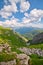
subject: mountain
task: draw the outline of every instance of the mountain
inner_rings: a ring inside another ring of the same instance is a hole
[[[0,27],[0,65],[25,65],[26,64],[27,65],[28,62],[28,65],[31,65],[32,62],[32,65],[35,65],[36,64],[38,65],[39,64],[39,65],[42,65],[43,61],[41,56],[41,59],[39,59],[40,57],[38,56],[38,58],[37,57],[36,55],[29,56],[19,50],[19,48],[23,48],[24,47],[24,48],[26,47],[27,48],[26,43],[28,40],[22,35],[12,30],[11,28],[4,28],[4,27]],[[25,51],[28,51],[25,49]],[[40,46],[42,46],[41,44]],[[43,47],[40,47],[43,48]],[[32,58],[32,57],[34,57]],[[36,59],[38,59],[36,60]],[[24,62],[24,61],[26,61]],[[36,33],[36,32],[35,32]],[[34,33],[33,34],[34,34]],[[30,45],[31,46],[31,45]],[[39,47],[39,46],[38,46]],[[31,57],[31,58],[30,57]],[[31,60],[30,59],[31,59]],[[41,60],[42,60],[42,61]],[[21,63],[21,64],[20,64]],[[41,63],[41,64],[40,64]]]
[[[15,31],[21,33],[19,34],[24,34],[28,32],[30,32],[36,30],[43,30],[42,28],[30,27],[24,27],[16,29],[15,30]],[[14,31],[14,28],[13,29]]]
[[[8,28],[0,27],[0,65],[25,65],[26,62],[26,64],[27,65],[27,64],[30,65],[30,57],[23,53],[17,48],[22,47],[26,47],[26,45],[27,39],[18,33],[14,32],[11,28]],[[26,58],[26,59],[25,60],[25,58]],[[25,62],[24,63],[24,61],[25,61]],[[29,63],[28,64],[28,62],[29,62]]]
[[[33,30],[28,32],[24,34],[23,35],[27,38],[31,40],[31,38],[32,40],[34,36],[42,32],[43,32],[43,30],[39,29],[37,30]]]
[[[38,43],[43,43],[43,32],[41,33],[40,33],[34,36],[32,40],[33,45],[34,44],[38,44],[36,43],[40,44]]]
[[[30,32],[39,28],[27,27],[21,27],[23,28],[15,29],[15,31],[21,33],[19,34],[24,34],[28,32]]]

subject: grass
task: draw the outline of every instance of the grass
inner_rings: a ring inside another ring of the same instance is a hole
[[[33,48],[42,49],[43,51],[43,43],[39,44],[37,44],[28,46],[29,48]]]
[[[43,65],[43,59],[31,59],[31,64],[34,65]]]
[[[30,54],[31,61],[31,65],[43,65],[43,57],[39,56],[36,54],[32,54],[31,56]]]
[[[12,60],[14,60],[16,57],[16,55],[11,53],[7,54],[8,53],[0,53],[0,62],[6,61],[5,62]]]
[[[30,54],[30,58],[35,59],[43,59],[43,57],[36,54],[32,54],[31,56]]]

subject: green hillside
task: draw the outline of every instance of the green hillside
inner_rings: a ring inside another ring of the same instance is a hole
[[[36,44],[28,46],[29,48],[33,48],[42,49],[43,51],[43,43],[39,44]]]
[[[15,50],[16,52],[16,48],[26,46],[26,41],[20,36],[22,35],[20,35],[12,30],[13,29],[7,28],[0,27],[0,44],[4,43],[8,43],[11,47],[13,52]]]
[[[5,61],[6,62],[7,61],[14,60],[14,57],[17,61],[17,65],[20,65],[18,64],[19,60],[16,58],[16,54],[14,55],[13,51],[19,53],[17,54],[22,53],[18,48],[20,47],[24,47],[28,48],[26,47],[31,48],[38,48],[43,49],[43,44],[35,45],[26,46],[26,42],[28,41],[27,38],[26,38],[22,36],[18,33],[14,32],[11,28],[6,28],[0,27],[0,46],[2,43],[2,45],[7,43],[7,45],[8,43],[11,48],[11,52],[7,54],[5,51],[5,50],[4,48],[3,52],[0,53],[0,62]],[[30,56],[32,65],[43,65],[43,57],[40,57],[40,60],[39,57],[40,56],[34,55],[32,55]],[[34,34],[33,32],[32,34]],[[41,32],[42,32],[42,31],[41,30]],[[36,33],[36,32],[35,31],[35,33]],[[30,32],[30,34],[31,34],[31,33]],[[36,59],[37,59],[37,60],[36,61]]]

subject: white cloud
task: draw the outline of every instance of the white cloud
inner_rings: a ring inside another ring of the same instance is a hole
[[[23,1],[25,2],[21,2],[20,9],[21,12],[25,12],[25,11],[29,10],[30,6],[30,3],[27,1]]]
[[[22,24],[26,27],[32,26],[31,27],[43,28],[43,22],[41,25],[41,19],[43,16],[43,10],[38,9],[40,10],[36,9],[32,9],[34,10],[30,11],[30,14],[26,13],[27,12],[24,13],[25,17],[23,17],[22,22]]]
[[[43,28],[43,24],[39,23],[40,22],[42,17],[43,17],[43,10],[38,9],[40,10],[36,9],[32,9],[34,10],[30,11],[29,15],[26,11],[29,10],[30,4],[28,1],[24,0],[10,0],[8,1],[12,4],[10,5],[4,5],[4,6],[0,11],[0,15],[4,18],[6,18],[5,22],[0,21],[0,25],[2,26],[9,27],[19,28],[22,27],[31,27],[29,26],[34,27]],[[13,16],[12,13],[13,12],[14,13],[18,12],[17,5],[16,5],[19,1],[20,5],[20,12],[26,12],[24,13],[25,17],[23,17],[22,22],[19,22],[19,20],[17,18],[13,17],[9,20],[7,20],[8,16]],[[5,3],[7,4],[7,0],[6,1]],[[35,22],[37,23],[34,23]]]
[[[8,16],[12,16],[12,12],[15,13],[19,11],[20,10],[22,11],[20,12],[24,12],[28,10],[30,6],[30,3],[27,1],[26,0],[4,0],[5,4],[4,6],[0,11],[0,15],[4,18],[8,18]],[[20,8],[18,11],[17,5],[18,1],[20,4]],[[8,1],[11,3],[9,4],[8,5]]]
[[[32,27],[43,28],[43,24],[42,23],[38,23],[34,24],[35,23],[30,23],[30,24]]]
[[[0,12],[1,17],[3,18],[7,18],[8,16],[12,16],[12,13],[11,12],[7,12],[2,9]]]
[[[29,23],[31,20],[25,17],[22,19],[22,23],[25,24]]]
[[[0,21],[0,26],[9,27],[16,29],[17,27],[17,29],[21,27],[32,27],[43,28],[43,24],[39,23],[34,24],[36,23],[28,23],[26,24],[17,22],[16,20],[7,20],[4,22]]]
[[[40,10],[36,9],[34,9],[30,12],[30,16],[38,18],[41,17],[43,17],[43,10],[39,9]]]
[[[29,17],[29,14],[26,12],[24,13],[25,17]]]
[[[34,10],[30,11],[30,14],[26,13],[24,13],[25,17],[26,20],[27,17],[27,21],[28,21],[32,23],[32,22],[36,22],[41,21],[41,19],[43,16],[43,10],[38,9],[40,10],[36,9],[32,9]],[[24,20],[24,18],[22,19]],[[25,22],[26,22],[25,20],[24,23]]]
[[[19,22],[18,21],[20,20],[14,17],[13,17],[9,20],[5,20],[4,22],[0,21],[0,26],[8,27],[12,27],[10,28],[14,27],[14,29],[17,28],[19,28],[23,26],[24,25]]]
[[[9,5],[4,5],[4,6],[0,11],[0,15],[4,18],[8,18],[8,16],[12,16],[12,11],[14,13],[18,12],[17,6],[15,2],[12,2],[15,0],[10,0],[10,3],[11,5],[8,4]],[[8,3],[7,0],[4,0],[4,1],[6,4]]]

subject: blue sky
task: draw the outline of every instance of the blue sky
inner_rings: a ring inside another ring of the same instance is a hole
[[[25,27],[32,27],[43,28],[43,0],[0,0],[0,25],[3,26],[12,27],[16,28]]]

